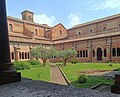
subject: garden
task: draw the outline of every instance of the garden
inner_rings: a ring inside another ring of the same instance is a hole
[[[56,65],[60,67],[66,76],[69,81],[70,84],[77,87],[88,88],[89,88],[97,84],[101,83],[108,84],[112,85],[114,82],[113,78],[109,78],[97,75],[96,77],[96,73],[101,74],[104,72],[109,72],[116,70],[120,71],[120,63],[86,63],[82,63],[78,62],[76,58],[74,56],[78,53],[74,50],[71,50],[57,51],[53,48],[49,49],[46,49],[42,47],[39,47],[31,49],[31,55],[33,58],[33,60],[25,61],[14,61],[13,64],[13,68],[19,72],[21,72],[22,76],[22,77],[29,78],[33,80],[40,80],[50,82],[50,71],[51,67],[49,61],[48,63],[48,59],[52,58],[52,56],[55,56],[62,59],[63,61],[63,63],[56,63]],[[67,63],[68,58],[69,59],[72,58],[71,62],[69,63]],[[42,63],[38,60],[41,59],[42,61]]]

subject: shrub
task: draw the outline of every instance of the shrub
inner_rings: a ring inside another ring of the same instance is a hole
[[[109,66],[114,66],[111,64],[109,64]]]
[[[13,68],[16,70],[23,70],[30,69],[31,65],[29,62],[25,61],[14,61],[13,64]]]
[[[78,83],[86,83],[87,79],[87,76],[82,74],[80,74],[78,78]]]
[[[30,64],[33,65],[41,65],[40,61],[38,60],[29,60],[28,62],[32,63]]]
[[[120,68],[116,68],[118,69],[114,69],[113,71],[120,71]]]
[[[78,59],[74,58],[72,58],[71,62],[74,64],[78,63]]]

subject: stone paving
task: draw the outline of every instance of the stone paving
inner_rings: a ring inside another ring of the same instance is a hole
[[[3,85],[0,86],[0,97],[120,97],[120,95],[118,95],[110,93],[99,92],[99,91],[88,89],[76,88],[74,87],[61,85],[49,83],[41,81],[25,80],[21,80],[23,81],[15,83]]]
[[[52,65],[51,68],[51,82],[54,83],[60,84],[63,85],[68,85],[62,74],[57,66]]]

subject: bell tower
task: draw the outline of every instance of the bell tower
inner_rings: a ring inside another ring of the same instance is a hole
[[[25,20],[29,21],[30,22],[34,22],[33,19],[33,17],[34,13],[30,11],[26,10],[21,13],[22,15],[22,19]]]

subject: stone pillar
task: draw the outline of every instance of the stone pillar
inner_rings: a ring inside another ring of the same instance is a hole
[[[115,84],[111,86],[111,92],[113,93],[120,94],[120,74],[116,74],[115,77]]]
[[[12,64],[10,58],[10,50],[9,45],[8,30],[7,23],[6,8],[6,4],[5,0],[1,0],[0,3],[0,85],[3,84],[14,82],[22,80],[21,79],[21,74],[14,71],[12,67]]]

